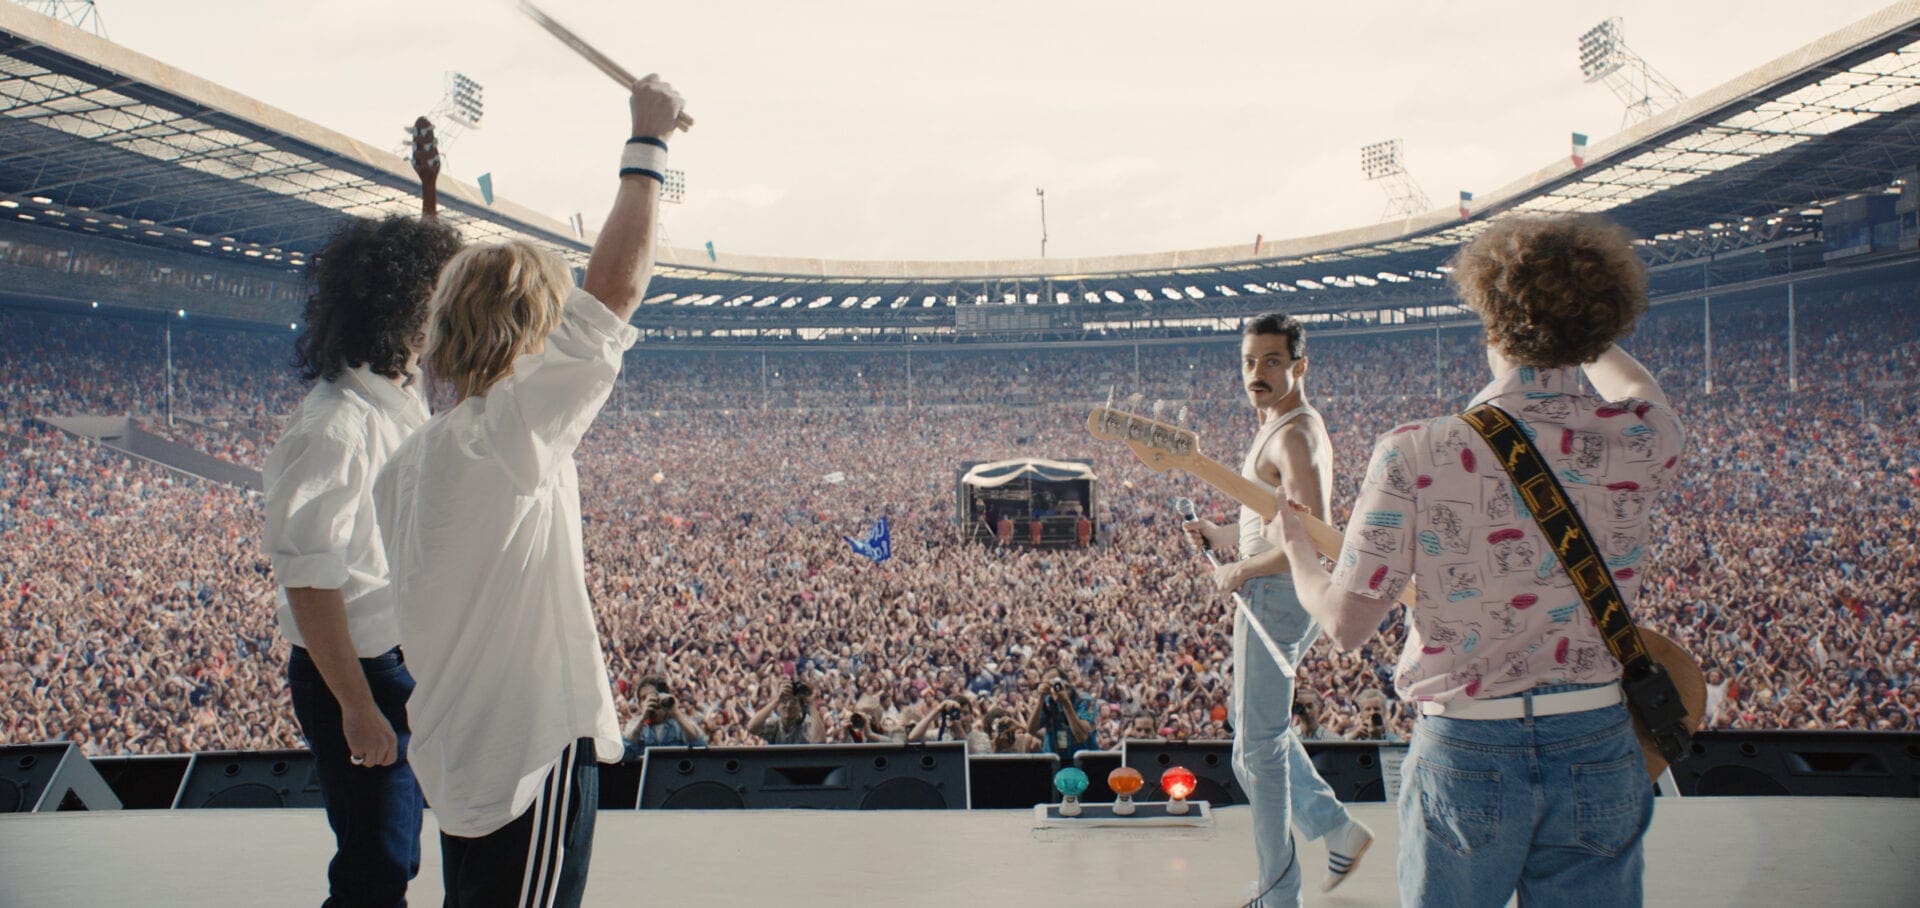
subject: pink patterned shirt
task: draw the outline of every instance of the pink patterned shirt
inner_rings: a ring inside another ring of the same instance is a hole
[[[1621,674],[1579,596],[1501,466],[1476,432],[1456,415],[1397,427],[1377,443],[1332,578],[1332,587],[1391,604],[1412,576],[1418,579],[1406,646],[1396,665],[1395,686],[1402,699],[1424,701],[1497,698],[1546,684],[1606,682]],[[1523,367],[1488,384],[1469,406],[1489,401],[1511,415],[1534,442],[1581,515],[1630,608],[1636,601],[1648,552],[1651,501],[1673,476],[1685,443],[1681,427],[1671,408],[1640,400],[1604,401],[1582,386],[1578,368],[1548,370]]]

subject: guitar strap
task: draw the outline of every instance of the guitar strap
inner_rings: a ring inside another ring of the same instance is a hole
[[[1631,712],[1669,763],[1678,763],[1690,755],[1690,733],[1685,708],[1673,679],[1649,654],[1608,567],[1594,545],[1588,529],[1543,458],[1509,413],[1485,402],[1461,415],[1486,441],[1519,492],[1591,614],[1609,650],[1623,667],[1623,685]]]

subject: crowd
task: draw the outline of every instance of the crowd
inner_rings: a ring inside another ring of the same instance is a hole
[[[1236,464],[1254,428],[1230,345],[1152,346],[1133,348],[892,354],[632,353],[619,390],[579,453],[589,586],[625,721],[641,708],[639,680],[656,675],[713,744],[757,743],[796,679],[808,685],[809,725],[828,741],[856,735],[855,719],[897,736],[952,701],[972,729],[1019,728],[991,746],[1023,747],[1046,671],[1062,667],[1093,705],[1096,737],[1225,738],[1231,611],[1178,531],[1171,497],[1193,496],[1215,520],[1232,520],[1232,503],[1183,475],[1155,473],[1085,433],[1086,405],[1141,392],[1201,434],[1203,452]],[[1690,431],[1685,478],[1657,502],[1659,537],[1638,616],[1690,646],[1709,671],[1713,727],[1914,729],[1919,582],[1920,406],[1914,402],[1920,331],[1914,286],[1801,295],[1791,392],[1781,303],[1715,307],[1710,396],[1699,307],[1657,311],[1628,346],[1658,372]],[[163,428],[159,326],[0,311],[0,624],[0,697],[26,706],[0,717],[0,743],[68,737],[99,753],[296,746],[272,616],[272,575],[257,547],[261,520],[253,493],[172,474],[39,426],[34,416],[124,412]],[[1485,365],[1470,333],[1309,338],[1309,395],[1325,414],[1336,444],[1336,514],[1343,523],[1373,438],[1399,421],[1456,409],[1485,382]],[[176,421],[169,436],[241,462],[255,462],[303,390],[286,367],[289,336],[174,331]],[[961,541],[953,517],[958,464],[1013,456],[1090,457],[1099,478],[1099,544],[1085,549],[1002,548]],[[1408,735],[1411,717],[1393,700],[1379,733],[1360,714],[1368,691],[1390,691],[1398,622],[1354,654],[1317,644],[1300,667],[1324,736]],[[873,565],[847,546],[884,513],[892,523],[893,558]]]

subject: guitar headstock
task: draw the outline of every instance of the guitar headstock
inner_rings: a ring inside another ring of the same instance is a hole
[[[412,137],[412,148],[409,159],[416,173],[424,184],[431,184],[436,180],[441,168],[441,159],[433,124],[426,116],[420,116],[408,131]]]
[[[1088,431],[1100,440],[1124,442],[1146,466],[1161,472],[1173,469],[1186,469],[1202,460],[1196,433],[1145,416],[1110,407],[1096,407],[1088,419]]]

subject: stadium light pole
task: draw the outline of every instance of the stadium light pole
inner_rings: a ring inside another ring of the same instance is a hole
[[[1602,82],[1625,104],[1622,127],[1650,118],[1662,110],[1684,101],[1686,96],[1669,80],[1653,69],[1648,62],[1626,45],[1621,18],[1613,17],[1588,30],[1578,40],[1578,56],[1581,73],[1587,83]]]
[[[1043,188],[1036,188],[1036,195],[1038,199],[1042,232],[1040,240],[1040,258],[1044,259],[1046,255],[1046,248],[1048,237],[1046,218],[1045,193]]]
[[[1402,140],[1392,139],[1363,146],[1361,150],[1361,163],[1363,174],[1368,181],[1380,184],[1387,197],[1387,205],[1381,217],[1382,221],[1418,215],[1431,208],[1430,200],[1404,167]]]

